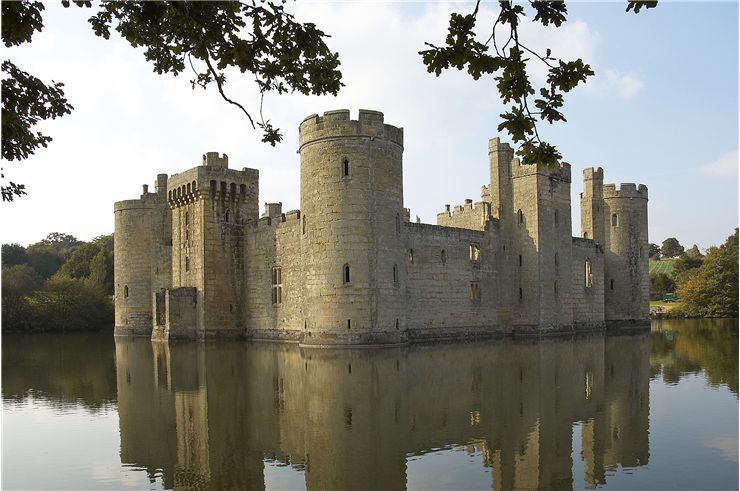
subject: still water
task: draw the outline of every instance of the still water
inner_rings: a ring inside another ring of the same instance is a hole
[[[2,489],[368,489],[545,489],[605,487],[615,489],[722,489],[738,487],[738,320],[655,321],[649,334],[587,337],[567,340],[502,341],[483,344],[435,345],[377,349],[304,349],[291,345],[237,343],[177,343],[169,346],[142,339],[114,339],[110,333],[2,337]]]

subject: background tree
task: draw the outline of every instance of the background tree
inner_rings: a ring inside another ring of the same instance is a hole
[[[695,244],[693,247],[679,256],[674,263],[672,273],[676,283],[684,283],[690,275],[701,267],[704,257]]]
[[[26,297],[41,286],[42,280],[33,268],[27,264],[18,264],[9,266],[2,265],[2,315],[3,329],[9,328],[17,330],[23,329],[26,325],[28,321],[30,310]]]
[[[650,300],[661,300],[666,293],[671,293],[675,291],[675,281],[668,275],[661,272],[652,272],[649,277],[650,283],[649,287],[650,291]]]
[[[650,243],[649,246],[649,257],[650,259],[659,260],[660,258],[660,251],[661,251],[660,247],[656,244]]]
[[[673,258],[678,256],[684,253],[684,248],[675,237],[671,237],[664,240],[661,249],[661,253],[664,258]]]
[[[581,59],[566,61],[553,57],[549,48],[543,53],[536,53],[520,39],[519,28],[526,15],[525,6],[504,0],[499,1],[500,12],[488,30],[491,34],[484,40],[479,38],[474,31],[478,18],[480,4],[478,0],[472,13],[467,15],[456,13],[451,14],[447,37],[443,46],[425,43],[430,48],[419,52],[429,72],[439,76],[443,70],[453,67],[459,70],[465,69],[475,81],[485,75],[492,75],[504,104],[513,103],[508,110],[500,115],[503,121],[497,126],[499,131],[506,130],[520,147],[517,152],[522,158],[522,163],[555,166],[561,161],[562,156],[555,146],[541,139],[537,127],[538,121],[553,122],[566,120],[561,110],[564,102],[563,95],[588,79],[595,72]],[[529,0],[530,14],[534,14],[533,21],[543,25],[559,27],[567,20],[567,10],[565,2]],[[536,91],[531,82],[527,70],[528,62],[532,59],[543,63],[549,68],[545,86]],[[657,1],[628,1],[626,10],[637,13],[643,8],[651,8],[657,6]]]
[[[709,248],[700,267],[683,283],[678,285],[677,292],[682,302],[680,310],[684,315],[696,317],[738,316],[738,229],[732,234],[722,246]]]
[[[1,258],[3,267],[21,264],[27,264],[28,260],[28,256],[25,247],[24,247],[16,243],[11,244],[2,244],[2,254]]]
[[[311,23],[299,23],[285,11],[282,3],[264,2],[171,2],[103,2],[96,5],[96,12],[89,20],[95,34],[108,40],[112,28],[135,48],[142,46],[145,58],[153,64],[155,72],[178,75],[188,68],[194,73],[190,85],[205,88],[213,83],[224,100],[244,113],[253,128],[259,127],[263,133],[263,141],[274,145],[282,139],[280,132],[264,117],[261,103],[258,110],[248,108],[226,95],[226,70],[233,68],[252,75],[258,91],[263,96],[270,92],[283,93],[295,91],[305,94],[336,94],[342,85],[338,54],[331,52],[325,42],[326,34]],[[50,137],[32,130],[39,121],[69,114],[73,108],[64,97],[63,84],[53,82],[50,87],[5,59],[1,67],[6,76],[2,82],[2,154],[4,161],[23,160],[51,141]],[[33,35],[43,29],[43,3],[35,1],[24,0],[17,2],[2,2],[2,38],[6,48],[31,42]],[[24,185],[12,182],[2,183],[3,201],[9,201],[25,193]],[[77,6],[91,8],[91,1],[74,1]],[[69,0],[62,1],[68,8]]]

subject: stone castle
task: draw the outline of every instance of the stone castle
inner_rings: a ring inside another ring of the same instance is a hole
[[[281,203],[266,203],[261,217],[259,210],[257,169],[230,170],[227,156],[207,152],[201,165],[172,176],[158,174],[154,194],[144,185],[141,198],[115,203],[115,331],[117,335],[151,335],[152,339],[230,337],[292,341],[307,345],[403,343],[409,341],[600,330],[615,325],[646,325],[648,314],[647,186],[603,184],[603,169],[585,169],[581,201],[581,237],[572,237],[570,190],[572,172],[568,163],[552,169],[521,165],[510,146],[493,137],[488,144],[490,183],[482,187],[480,202],[445,208],[437,217],[437,225],[411,222],[403,201],[402,167],[403,129],[386,124],[381,112],[362,110],[354,121],[346,109],[308,116],[299,126],[300,180],[300,210],[283,212]]]

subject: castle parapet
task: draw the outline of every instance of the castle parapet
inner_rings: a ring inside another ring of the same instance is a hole
[[[302,121],[299,127],[299,148],[316,141],[329,138],[352,137],[366,137],[371,140],[376,139],[387,140],[403,147],[403,129],[384,123],[383,112],[359,109],[358,120],[350,120],[350,110],[343,109],[341,110],[327,111],[321,116],[314,114],[309,116]]]
[[[228,168],[228,157],[225,153],[220,157],[218,152],[208,152],[202,156],[202,165],[217,168]]]
[[[564,162],[560,162],[556,167],[550,167],[538,164],[536,165],[523,165],[518,157],[512,160],[512,175],[514,178],[528,176],[538,174],[550,178],[558,179],[562,181],[570,183],[571,181],[571,164]]]
[[[584,169],[583,173],[583,177],[584,181],[592,180],[603,181],[603,169],[600,167],[595,168],[591,167],[593,168],[588,168]]]
[[[605,184],[603,187],[603,199],[616,198],[635,198],[648,199],[648,188],[643,184],[637,185],[633,183],[622,183],[618,190],[615,184]]]

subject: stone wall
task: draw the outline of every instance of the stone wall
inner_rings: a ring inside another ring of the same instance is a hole
[[[597,328],[604,326],[604,253],[600,246],[590,239],[572,238],[571,275],[572,279],[570,288],[573,316],[573,321],[576,326],[591,327]],[[587,268],[587,260],[590,264]],[[590,272],[590,277],[586,276]]]
[[[406,306],[406,327],[411,338],[444,337],[454,334],[450,330],[474,327],[483,327],[495,334],[500,334],[501,330],[497,325],[497,299],[493,286],[494,250],[490,232],[411,223],[405,225],[405,237],[406,251],[405,266],[408,276],[404,294]]]
[[[245,324],[250,336],[254,337],[297,340],[304,327],[304,271],[300,237],[301,229],[300,211],[292,211],[285,214],[280,213],[275,218],[265,217],[247,227],[245,246],[245,265],[249,272],[245,293]]]
[[[444,212],[437,214],[437,225],[478,230],[483,230],[487,221],[491,218],[491,203],[485,201],[473,203],[471,199],[466,199],[464,205],[457,205],[451,210],[448,204]]]

